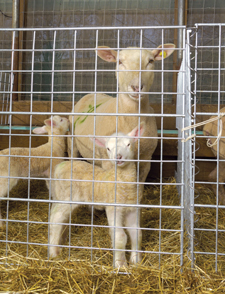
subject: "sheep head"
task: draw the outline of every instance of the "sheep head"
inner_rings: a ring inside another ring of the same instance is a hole
[[[116,136],[116,132],[111,136],[107,138],[94,138],[96,139],[90,138],[90,139],[94,141],[96,145],[97,145],[103,148],[106,148],[109,160],[110,159],[115,164],[116,162],[117,166],[124,166],[128,164],[129,160],[135,159],[134,158],[134,145],[140,136],[141,137],[144,132],[145,128],[145,123],[141,121],[140,126],[135,127],[131,132],[130,132],[126,135],[119,132]]]
[[[118,77],[118,81],[119,87],[120,92],[125,92],[132,99],[136,101],[140,98],[144,96],[144,92],[148,92],[153,82],[154,78],[154,62],[160,60],[165,59],[173,53],[175,46],[174,44],[164,44],[162,48],[162,44],[156,49],[152,50],[142,49],[134,47],[129,47],[126,49],[119,51],[118,52],[109,48],[110,47],[102,46],[98,47],[98,51],[97,53],[100,58],[108,62],[113,62],[117,63],[116,72],[116,77]]]

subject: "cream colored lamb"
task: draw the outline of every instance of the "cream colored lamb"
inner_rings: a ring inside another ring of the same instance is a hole
[[[8,178],[11,177],[16,177],[41,176],[49,170],[50,166],[50,157],[64,157],[64,153],[66,150],[66,146],[65,137],[61,136],[66,134],[69,126],[69,120],[66,118],[58,116],[54,116],[51,118],[44,120],[45,126],[36,128],[32,131],[36,134],[43,134],[48,133],[49,137],[47,143],[35,148],[15,148],[5,149],[0,152],[0,198],[7,196],[7,193],[16,185],[19,180],[18,178]],[[52,159],[52,166],[57,164],[63,160],[61,159]],[[3,225],[3,221],[0,220],[0,227],[4,226]],[[30,162],[29,166],[29,157],[27,156],[31,156]],[[43,156],[49,158],[38,158]],[[0,219],[2,219],[1,212],[0,213]],[[57,137],[55,135],[62,135]]]
[[[93,165],[84,161],[65,161],[56,166],[54,178],[58,180],[52,180],[52,196],[54,200],[68,201],[73,200],[74,204],[53,203],[51,208],[50,227],[50,245],[60,245],[65,238],[66,230],[62,224],[68,222],[70,213],[74,213],[76,209],[80,206],[79,202],[89,202],[100,203],[100,206],[95,205],[96,210],[105,208],[110,229],[111,234],[112,244],[115,242],[115,249],[120,249],[123,251],[115,251],[115,263],[117,267],[126,266],[125,250],[127,241],[127,236],[122,226],[130,227],[127,230],[131,240],[131,251],[130,262],[135,263],[141,261],[141,253],[136,251],[141,249],[141,244],[142,234],[140,229],[140,213],[138,208],[109,205],[104,205],[109,203],[126,204],[131,204],[136,205],[141,201],[142,195],[141,191],[137,192],[137,175],[135,162],[129,160],[134,158],[134,144],[144,132],[144,123],[140,123],[140,129],[136,127],[126,135],[119,133],[117,140],[114,134],[106,139],[102,138],[95,138],[95,144],[107,150],[108,158],[113,161],[113,166],[110,170],[105,170],[97,166],[94,167],[94,196],[93,193]],[[50,246],[50,257],[58,256],[60,248],[57,246]],[[115,231],[115,241],[114,239],[114,226],[116,226]],[[103,181],[113,181],[109,183],[107,183]],[[116,210],[116,218],[113,216]],[[115,173],[115,162],[117,168]],[[72,185],[71,182],[71,172],[72,174]],[[118,181],[115,187],[115,180]]]
[[[215,136],[215,138],[209,138],[209,142],[212,144],[214,143],[218,135],[218,120],[209,123],[204,126],[203,131],[204,136]],[[216,187],[217,177],[217,166],[209,175],[208,177],[210,182],[215,182],[215,184],[211,185],[210,185],[216,196],[217,190],[217,185]],[[225,162],[220,160],[219,165],[219,172],[218,179],[219,183],[224,183],[225,181]],[[219,202],[224,205],[225,205],[225,193],[224,184],[219,184],[218,193]],[[219,158],[224,160],[225,158],[225,138],[222,138],[219,141]],[[225,117],[223,117],[222,120],[222,125],[223,127],[221,137],[225,137]],[[211,149],[215,157],[217,157],[217,152],[218,144],[213,145]],[[225,107],[219,111],[225,113]],[[213,118],[217,116],[215,116],[210,117]]]
[[[112,97],[104,94],[89,94],[83,97],[75,106],[74,113],[79,113],[81,114],[69,116],[70,124],[70,134],[75,135],[72,146],[71,138],[68,138],[68,154],[71,155],[73,149],[72,156],[77,158],[79,154],[84,158],[93,158],[93,143],[86,137],[75,137],[85,135],[109,136],[116,131],[116,125],[119,132],[127,133],[138,124],[139,113],[147,115],[140,117],[141,121],[145,122],[146,126],[145,137],[140,140],[140,160],[148,162],[140,162],[139,180],[144,183],[150,169],[150,161],[153,153],[157,145],[157,128],[153,110],[150,106],[149,101],[148,92],[153,82],[154,76],[154,62],[168,57],[174,52],[175,44],[164,44],[153,50],[142,49],[134,47],[119,51],[115,51],[108,47],[102,46],[97,48],[97,53],[100,58],[108,62],[113,62],[117,64],[115,73],[118,78],[119,92],[118,99]],[[95,146],[95,158],[107,158],[107,153],[105,149]],[[111,166],[107,161],[96,161],[96,163],[106,169]],[[102,116],[82,115],[82,112],[91,114],[94,112],[107,114]],[[138,145],[136,142],[135,149],[135,159],[138,159]],[[118,124],[116,116],[109,115],[117,113],[117,101],[118,103],[118,119]],[[126,116],[121,114],[138,114],[135,116]],[[93,130],[95,125],[96,131]],[[96,119],[94,125],[94,118]]]

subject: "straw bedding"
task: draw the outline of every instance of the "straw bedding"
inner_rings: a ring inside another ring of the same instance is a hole
[[[223,276],[225,269],[225,261],[223,256],[218,256],[218,270],[215,274],[215,255],[196,255],[197,266],[192,272],[189,259],[184,255],[183,272],[180,266],[180,232],[162,232],[160,240],[158,230],[151,231],[146,228],[153,228],[158,229],[160,225],[159,221],[161,212],[161,228],[179,230],[181,223],[181,213],[179,209],[153,209],[147,208],[142,210],[142,218],[143,238],[142,250],[147,251],[179,253],[177,255],[169,254],[162,254],[159,262],[159,254],[149,253],[143,254],[143,263],[138,266],[131,266],[123,273],[116,272],[112,266],[112,250],[93,250],[91,263],[91,251],[86,249],[63,248],[61,255],[55,260],[47,260],[47,247],[28,243],[37,243],[48,244],[48,225],[40,222],[48,222],[49,203],[29,203],[18,201],[2,201],[2,211],[3,215],[8,208],[9,219],[24,221],[25,222],[9,222],[8,227],[0,231],[0,240],[7,240],[12,241],[7,244],[1,241],[0,246],[0,293],[212,293],[220,293],[225,292],[225,284]],[[48,191],[43,181],[30,181],[30,195],[27,195],[28,188],[27,181],[20,181],[16,188],[11,191],[11,197],[49,199]],[[216,209],[200,208],[196,211],[196,227],[210,229],[215,228],[218,224],[218,228],[224,230],[225,222],[225,212],[220,208],[218,223],[216,223]],[[71,245],[87,247],[91,245],[91,228],[74,225],[71,229]],[[207,252],[215,252],[215,232],[208,232],[196,231],[196,251]],[[98,248],[111,248],[111,243],[107,228],[93,228],[93,235],[92,246]],[[163,185],[162,190],[162,205],[179,205],[179,199],[175,185]],[[151,186],[145,188],[143,204],[159,205],[160,191],[159,186]],[[81,207],[72,219],[73,224],[90,224],[92,215],[88,207]],[[207,187],[199,186],[197,190],[197,203],[208,204],[216,202],[213,194]],[[97,211],[93,217],[93,224],[98,225],[107,225],[106,213]],[[220,231],[218,241],[218,252],[224,252],[225,234]],[[183,249],[186,253],[188,243],[185,235]],[[168,183],[175,183],[175,179],[170,179]],[[13,241],[24,242],[24,244],[13,243]],[[27,220],[32,222],[27,226]],[[130,249],[129,241],[127,248]]]

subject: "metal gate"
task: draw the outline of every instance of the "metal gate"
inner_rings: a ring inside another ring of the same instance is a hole
[[[98,46],[110,46],[116,52],[132,45],[142,50],[146,48],[153,50],[162,43],[163,50],[160,55],[164,57],[164,44],[172,42],[175,30],[183,33],[183,46],[175,49],[184,58],[178,76],[178,87],[173,89],[170,76],[176,75],[178,71],[172,67],[173,61],[172,57],[160,60],[154,70],[155,76],[154,84],[148,92],[150,103],[158,109],[146,116],[156,118],[158,125],[158,152],[155,157],[146,159],[158,173],[157,178],[146,181],[144,199],[141,203],[137,202],[134,206],[142,211],[143,225],[134,227],[137,232],[141,230],[145,239],[141,250],[135,249],[136,253],[143,253],[147,260],[157,260],[159,267],[164,260],[171,257],[178,257],[182,266],[185,253],[194,262],[194,255],[202,253],[195,250],[196,231],[208,231],[210,229],[196,228],[195,210],[209,206],[205,204],[195,204],[196,184],[207,184],[195,180],[197,160],[195,156],[196,146],[195,141],[200,135],[194,128],[193,134],[197,136],[186,142],[181,141],[192,135],[192,130],[182,132],[183,128],[195,123],[197,116],[206,114],[197,112],[196,107],[197,99],[205,99],[204,93],[210,92],[198,87],[199,73],[204,69],[198,65],[199,50],[215,47],[209,45],[199,45],[198,38],[204,25],[198,25],[192,30],[177,26],[132,27],[82,28],[10,29],[4,30],[15,39],[17,30],[28,34],[26,49],[15,49],[12,41],[12,49],[1,49],[2,53],[11,53],[11,68],[3,71],[12,76],[17,72],[23,82],[15,92],[12,85],[9,89],[1,89],[1,97],[6,94],[10,95],[10,109],[3,112],[10,117],[8,128],[10,133],[1,132],[4,137],[9,137],[9,148],[15,147],[13,139],[28,138],[26,147],[31,150],[33,140],[38,136],[31,133],[35,125],[42,126],[45,119],[53,115],[65,116],[70,114],[81,115],[74,110],[74,105],[83,95],[105,93],[116,98],[119,94],[119,86],[114,77],[120,73],[115,70],[115,64],[120,64],[118,59],[113,65],[98,58]],[[3,219],[6,224],[6,229],[0,241],[1,245],[6,248],[6,255],[9,248],[15,250],[16,246],[28,256],[33,249],[41,249],[43,256],[48,256],[51,204],[56,203],[66,204],[64,200],[54,200],[44,187],[45,180],[39,176],[33,176],[29,173],[26,177],[18,175],[14,177],[28,180],[27,197],[10,197],[9,180],[7,196],[1,195]],[[105,215],[100,215],[100,223],[95,215],[94,208],[97,204],[92,200],[81,204],[90,208],[90,212],[86,211],[82,219],[69,215],[69,241],[55,247],[63,247],[63,258],[69,257],[76,260],[87,258],[95,262],[100,259],[111,260],[111,253],[116,253],[115,242],[111,244],[109,234],[105,240],[100,240],[110,226],[115,231],[116,225],[108,226]],[[176,181],[165,181],[163,175],[164,169],[177,164]],[[97,108],[92,106],[83,113],[84,118],[94,116],[94,134],[95,130],[96,118],[109,113],[98,113]],[[20,69],[13,69],[13,60],[15,52],[23,52],[24,67]],[[177,159],[169,158],[165,152],[169,141],[173,147],[178,142]],[[215,46],[219,51],[219,57],[223,48],[221,41],[223,25],[213,25],[219,29],[219,43]],[[19,202],[27,214],[12,214],[13,209]],[[40,193],[34,197],[32,192],[33,184],[39,179]],[[216,210],[217,225],[213,230],[216,234],[217,243],[219,231],[218,225],[218,204],[210,206]],[[170,204],[174,190],[167,189],[177,188],[179,193]],[[23,236],[12,230],[15,224],[19,225],[17,231],[26,232]],[[76,136],[73,131],[64,137],[75,140]],[[219,253],[216,246],[216,251],[204,254],[213,254],[216,258],[224,253]],[[20,100],[16,103],[12,101],[12,94],[17,94]],[[221,58],[215,70],[221,75]],[[185,228],[188,234],[188,246],[184,241]],[[118,107],[114,117],[133,115],[118,113]],[[176,128],[170,129],[172,119],[176,120]],[[83,43],[81,38],[89,36],[89,42]],[[71,198],[67,204],[80,204]],[[106,34],[110,44],[102,43]],[[50,173],[49,181],[54,182],[54,176]],[[146,70],[141,67],[137,70],[143,74]],[[145,115],[139,110],[138,115],[140,119]],[[141,187],[138,177],[134,183]],[[29,171],[32,157],[29,152]],[[173,111],[169,106],[175,105],[175,99],[177,104]],[[171,222],[175,214],[178,222]],[[108,206],[119,207],[118,202]],[[156,46],[151,38],[160,42]],[[142,162],[138,155],[137,166]],[[218,87],[216,93],[220,94],[222,90]],[[55,158],[51,152],[51,164]],[[43,238],[36,234],[40,230]],[[7,178],[13,178],[9,171]],[[96,180],[93,176],[92,181],[94,186]],[[61,156],[61,160],[69,159]],[[127,252],[135,251],[128,248]],[[202,93],[200,98],[196,93]],[[47,194],[42,194],[42,188]],[[43,216],[37,211],[43,211]],[[216,99],[212,94],[211,100]],[[114,181],[117,186],[119,181]]]

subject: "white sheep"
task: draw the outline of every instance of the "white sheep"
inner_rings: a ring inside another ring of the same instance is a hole
[[[211,146],[212,144],[211,149],[215,157],[219,154],[219,159],[223,159],[219,162],[218,171],[219,171],[217,175],[217,165],[214,169],[209,175],[208,178],[210,182],[214,182],[216,184],[209,185],[209,186],[213,191],[216,196],[217,194],[217,184],[216,186],[217,180],[220,184],[218,185],[218,199],[220,204],[225,205],[225,189],[223,184],[221,184],[225,182],[225,161],[221,161],[225,159],[225,146],[224,142],[225,132],[225,117],[222,117],[221,122],[222,120],[222,129],[221,138],[216,145],[212,145],[215,141],[217,139],[218,133],[218,120],[208,123],[204,126],[203,131],[204,136],[215,136],[214,138],[210,138],[208,139]],[[220,110],[220,114],[225,112],[225,107]],[[209,118],[214,118],[219,116],[212,116]],[[218,154],[217,151],[219,147],[219,152]]]
[[[47,143],[35,148],[15,148],[5,149],[0,152],[0,198],[7,196],[7,193],[16,185],[20,178],[10,178],[15,177],[42,176],[49,171],[50,165],[50,157],[64,157],[64,153],[66,150],[66,146],[65,137],[61,136],[54,136],[57,135],[65,135],[68,129],[69,125],[69,119],[58,116],[54,116],[51,118],[44,120],[45,126],[36,128],[32,131],[36,134],[43,134],[48,133],[49,137]],[[52,166],[57,164],[63,160],[61,159],[52,159]],[[3,227],[4,222],[0,220],[0,227]],[[1,212],[0,210],[0,219],[2,219]],[[48,158],[38,158],[43,156]],[[30,155],[30,166],[29,163],[29,157]],[[54,135],[53,137],[50,135]]]
[[[66,230],[62,224],[69,222],[69,216],[80,206],[79,202],[88,202],[101,203],[102,205],[95,205],[95,209],[105,209],[110,229],[112,242],[117,250],[121,249],[123,251],[115,251],[115,262],[117,267],[126,266],[125,250],[127,241],[127,236],[124,231],[123,226],[128,227],[127,230],[131,240],[131,248],[132,250],[130,258],[131,263],[141,262],[141,253],[136,251],[141,249],[142,233],[140,229],[136,229],[140,227],[140,212],[138,208],[132,207],[114,206],[113,203],[122,204],[137,204],[141,201],[142,193],[140,189],[138,194],[136,180],[137,182],[137,175],[135,162],[130,160],[134,158],[134,144],[143,133],[145,128],[144,123],[140,123],[140,128],[136,127],[126,135],[119,133],[117,140],[114,134],[106,139],[102,138],[95,138],[95,144],[106,149],[109,159],[113,161],[113,166],[110,170],[105,170],[97,166],[94,167],[94,193],[93,190],[93,165],[84,161],[64,161],[56,166],[54,176],[55,180],[52,180],[52,196],[54,200],[69,201],[71,200],[77,203],[71,204],[64,204],[56,202],[52,204],[50,220],[50,245],[61,245],[66,235]],[[49,251],[51,257],[56,257],[60,250],[59,246],[50,246]],[[112,203],[112,205],[104,205],[104,203]],[[115,180],[118,181],[115,187]],[[114,238],[114,228],[115,230],[115,241]],[[115,162],[117,167],[115,172]],[[116,219],[114,216],[116,210]],[[107,183],[103,181],[111,181]]]
[[[73,150],[72,156],[77,158],[80,154],[84,158],[93,158],[93,144],[87,137],[81,137],[85,135],[109,136],[117,130],[119,132],[127,133],[138,124],[139,113],[147,115],[145,116],[140,116],[140,120],[145,122],[146,126],[145,138],[140,139],[140,151],[138,155],[138,144],[135,145],[135,159],[140,159],[139,181],[144,183],[150,170],[150,161],[153,153],[157,145],[157,128],[153,110],[150,106],[149,101],[148,92],[153,82],[154,76],[154,61],[158,61],[168,57],[174,52],[175,44],[164,44],[153,50],[150,50],[131,47],[120,51],[115,51],[108,47],[102,46],[98,47],[97,53],[100,58],[108,62],[113,62],[117,64],[115,75],[118,79],[119,93],[117,99],[105,94],[89,94],[81,98],[74,107],[74,112],[79,114],[70,116],[70,134],[75,135],[72,147],[72,139],[68,137],[68,153],[70,157],[72,148]],[[107,159],[107,153],[105,149],[95,146],[95,158]],[[96,161],[96,164],[101,166],[106,169],[112,166],[106,161]],[[106,113],[106,115],[96,116],[81,114],[84,113]],[[121,114],[137,114],[137,116],[126,116]],[[117,117],[109,114],[119,113]],[[142,190],[144,185],[141,185]]]

